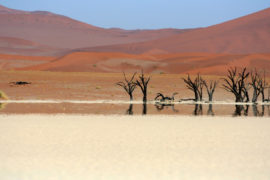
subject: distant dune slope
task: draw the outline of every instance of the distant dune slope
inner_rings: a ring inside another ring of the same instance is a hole
[[[0,71],[3,70],[13,70],[19,68],[33,66],[39,64],[46,64],[46,63],[55,59],[55,57],[36,56],[26,56],[16,55],[4,54],[0,54]]]
[[[98,47],[92,48],[81,49],[81,51],[113,52],[121,52],[137,54],[148,52],[153,50],[171,53],[188,52],[197,52],[220,53],[247,54],[246,53],[270,53],[270,8],[269,8],[262,11],[249,15],[230,21],[221,24],[199,29],[181,34],[146,42],[120,45]]]
[[[256,68],[261,70],[265,69],[267,74],[270,66],[270,8],[264,10],[253,14],[220,24],[204,28],[189,30],[163,29],[161,30],[136,30],[130,31],[118,29],[105,29],[86,24],[63,16],[41,11],[29,12],[10,9],[0,6],[0,53],[5,54],[15,54],[32,55],[30,56],[13,56],[16,58],[7,58],[6,55],[0,55],[0,70],[6,70],[11,69],[74,72],[90,71],[93,72],[130,72],[139,71],[143,68],[145,72],[158,73],[196,73],[224,75],[229,67],[247,67],[250,69]],[[43,60],[44,56],[58,56],[56,57],[49,57],[49,60]],[[34,55],[42,57],[31,57]]]
[[[105,29],[97,27],[81,22],[72,19],[61,15],[54,14],[49,12],[41,11],[28,12],[15,10],[0,6],[0,36],[13,37],[24,39],[48,46],[60,48],[76,48],[97,46],[106,45],[119,44],[144,41],[156,39],[182,33],[189,30],[168,29],[156,30],[133,30],[111,29]]]
[[[268,74],[270,73],[267,67],[270,67],[270,54],[259,54],[239,55],[221,54],[199,53],[183,53],[156,55],[149,55],[145,54],[139,55],[135,55],[120,53],[105,53],[83,52],[75,52],[46,63],[28,67],[18,68],[20,70],[36,70],[49,71],[78,72],[132,72],[139,71],[143,68],[145,72],[154,73],[189,73],[194,74],[199,72],[203,74],[207,74],[222,75],[226,74],[228,68],[236,66],[237,67],[246,67],[250,69],[256,68],[260,70],[265,69]]]
[[[55,48],[54,48],[36,43],[34,42],[23,39],[10,37],[0,37],[0,53],[5,54],[21,55],[38,56],[58,56],[62,54],[67,51],[67,49]]]

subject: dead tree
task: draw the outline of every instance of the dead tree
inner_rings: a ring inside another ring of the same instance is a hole
[[[157,96],[155,97],[155,101],[165,102],[166,101],[170,101],[168,102],[173,101],[175,100],[174,96],[175,98],[175,95],[179,94],[175,92],[176,93],[173,93],[171,97],[165,96],[161,93],[157,93]]]
[[[249,83],[245,83],[243,89],[243,101],[245,102],[249,102],[250,101],[249,94],[249,90],[250,88]]]
[[[209,100],[209,102],[212,102],[213,98],[213,95],[215,91],[216,87],[218,83],[218,81],[210,81],[210,85],[209,86],[205,80],[203,80],[203,84],[206,88],[208,94]]]
[[[259,90],[260,88],[260,92],[262,96],[262,102],[265,102],[266,101],[265,96],[265,90],[267,87],[266,79],[265,75],[265,71],[264,70],[264,74],[263,78],[260,79],[259,88],[260,86]]]
[[[191,80],[190,76],[188,75],[187,79],[183,78],[182,78],[186,84],[186,87],[190,90],[194,92],[194,101],[198,101],[198,94],[196,82]]]
[[[245,68],[240,72],[238,74],[237,69],[236,67],[228,70],[228,73],[227,78],[223,78],[223,79],[225,82],[225,84],[223,84],[223,88],[227,91],[233,93],[235,97],[235,102],[242,102],[244,101],[245,95],[243,95],[244,89],[245,89],[246,81],[249,75],[249,72],[246,71],[246,68]]]
[[[139,86],[143,94],[143,102],[147,102],[147,90],[148,84],[151,78],[149,77],[145,77],[143,71],[142,72],[140,76],[139,75],[139,80],[136,80],[136,85]]]
[[[201,101],[202,100],[203,90],[203,80],[200,75],[201,74],[198,74],[194,81],[190,78],[189,73],[188,76],[185,80],[185,78],[182,78],[186,84],[186,87],[190,90],[194,92],[194,101],[199,101],[199,100]]]
[[[268,85],[268,96],[267,100],[269,103],[270,99],[270,87]]]
[[[261,78],[259,74],[258,74],[256,70],[254,71],[256,72],[252,72],[251,75],[251,81],[250,85],[251,85],[253,89],[253,93],[252,102],[255,103],[257,102],[258,96],[259,96],[261,92],[260,90]]]
[[[197,74],[197,79],[196,77],[195,81],[197,85],[198,89],[197,89],[199,97],[199,100],[202,101],[203,93],[203,86],[204,88],[203,81],[204,81],[200,75],[201,74]]]
[[[129,81],[126,77],[125,73],[123,73],[124,77],[125,80],[117,83],[115,84],[121,87],[127,92],[130,97],[130,101],[134,100],[133,99],[133,91],[134,91],[136,87],[136,83],[133,81],[136,74],[135,72],[130,80]]]
[[[146,100],[144,103],[143,101],[143,106],[142,115],[147,115],[147,105]]]

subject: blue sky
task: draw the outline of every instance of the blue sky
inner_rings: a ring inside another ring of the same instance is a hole
[[[170,28],[187,28],[204,27],[216,24],[242,16],[270,7],[270,0],[43,0],[0,0],[0,4],[11,8],[31,11],[36,10],[43,10],[65,15],[78,20],[97,26],[106,28],[117,27],[127,29],[147,29]]]

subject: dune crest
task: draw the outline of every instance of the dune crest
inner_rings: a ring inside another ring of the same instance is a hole
[[[233,20],[220,24],[212,26],[206,28],[202,28],[184,33],[163,38],[156,40],[139,43],[126,44],[82,49],[85,51],[108,52],[121,52],[137,54],[148,52],[154,49],[157,49],[165,51],[169,53],[198,52],[216,53],[237,54],[262,53],[269,53],[270,49],[270,8]]]

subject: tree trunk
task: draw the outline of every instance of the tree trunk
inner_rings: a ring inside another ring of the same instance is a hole
[[[250,101],[249,94],[247,91],[245,92],[246,102],[249,102]]]
[[[198,101],[198,95],[197,91],[194,91],[195,101]]]
[[[144,94],[143,98],[143,102],[147,102],[147,95]]]
[[[254,103],[257,102],[258,97],[257,94],[257,90],[254,89],[253,94],[252,102]]]
[[[130,96],[130,101],[133,101],[133,97],[132,93],[128,95]]]
[[[200,94],[199,97],[200,101],[202,101],[202,94]]]
[[[264,91],[263,89],[261,93],[262,95],[262,102],[265,102],[265,96]]]
[[[147,114],[147,105],[146,100],[143,104],[143,110],[142,114],[145,115]]]
[[[213,98],[213,94],[211,93],[208,94],[209,98],[209,102],[212,102]]]
[[[243,102],[243,100],[241,96],[242,95],[236,95],[236,101],[234,102]]]
[[[143,102],[147,102],[147,89],[146,86],[143,92]]]

